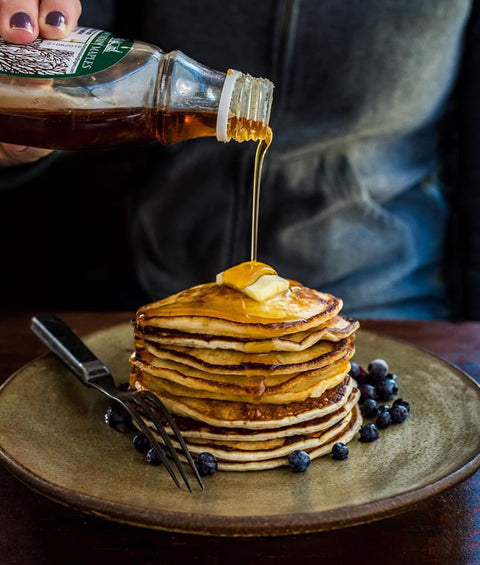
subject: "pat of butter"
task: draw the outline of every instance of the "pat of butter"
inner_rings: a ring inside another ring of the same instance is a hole
[[[244,289],[244,293],[251,298],[259,302],[263,302],[271,298],[276,295],[286,291],[289,287],[289,281],[277,275],[262,275],[256,282],[248,286]]]
[[[289,281],[278,276],[275,270],[268,265],[254,261],[239,264],[218,274],[216,278],[216,282],[219,286],[224,285],[243,293],[257,301],[262,302],[288,289],[289,287]]]
[[[277,275],[276,271],[270,266],[260,262],[253,261],[249,261],[234,266],[217,275],[216,282],[219,285],[225,285],[238,291],[243,292],[246,287],[254,283],[263,275]]]

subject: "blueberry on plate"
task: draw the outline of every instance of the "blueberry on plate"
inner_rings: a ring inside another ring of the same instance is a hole
[[[129,415],[121,406],[117,404],[113,404],[108,407],[106,412],[104,416],[105,423],[117,431],[124,433],[133,431],[134,428],[131,419]]]
[[[392,407],[398,405],[404,405],[408,412],[410,412],[410,403],[406,400],[402,398],[398,398],[393,402]]]
[[[390,413],[390,411],[382,411],[380,412],[379,412],[376,418],[376,422],[375,423],[378,429],[385,429],[389,427],[389,426],[392,422],[392,417]]]
[[[391,413],[392,423],[397,424],[399,424],[403,422],[407,419],[408,415],[408,409],[402,404],[396,404],[398,405],[393,405],[390,411]]]
[[[368,382],[368,373],[364,370],[362,366],[352,360],[350,363],[351,367],[349,372],[349,376],[355,379],[358,385],[365,384]]]
[[[213,475],[218,469],[218,464],[215,456],[207,452],[201,452],[195,460],[195,464],[199,473],[201,477]]]
[[[360,374],[360,367],[356,362],[352,361],[350,363],[350,369],[349,374],[351,377],[356,379]]]
[[[378,406],[376,400],[372,398],[367,398],[363,403],[361,407],[361,411],[363,416],[366,418],[374,418],[377,416],[378,412]]]
[[[388,365],[386,361],[382,359],[375,359],[369,364],[367,369],[369,374],[375,382],[377,382],[387,377],[388,373],[389,373],[389,369]]]
[[[385,378],[376,384],[376,391],[378,396],[381,400],[386,401],[390,400],[394,398],[398,392],[398,387],[394,380],[389,378]]]
[[[394,381],[397,385],[398,387],[398,378],[396,374],[392,373],[388,373],[386,378],[388,378]]]
[[[342,442],[338,442],[333,445],[331,454],[333,459],[336,460],[343,460],[347,459],[349,455],[349,451],[347,445]]]
[[[378,439],[379,435],[379,431],[375,424],[369,423],[362,426],[359,431],[360,435],[360,442],[372,442]]]
[[[360,396],[360,403],[363,403],[366,399],[370,398],[375,399],[377,394],[374,386],[370,384],[363,384],[359,386]]]
[[[309,454],[302,450],[296,450],[291,452],[289,456],[289,464],[293,471],[298,472],[304,472],[308,467],[310,463],[310,459]]]
[[[157,466],[161,465],[161,460],[156,451],[152,448],[150,448],[146,454],[145,458],[147,462],[153,466]]]
[[[150,449],[151,447],[150,442],[147,437],[143,434],[142,435],[141,433],[134,436],[133,441],[134,448],[139,452],[146,455]]]

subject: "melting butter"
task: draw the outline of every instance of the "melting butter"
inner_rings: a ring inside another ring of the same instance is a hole
[[[260,262],[254,261],[248,261],[232,267],[217,275],[216,282],[219,286],[224,285],[243,293],[249,297],[259,302],[263,302],[289,289],[289,282],[288,280],[278,276],[276,271],[270,266]]]
[[[251,298],[259,302],[263,302],[276,295],[286,291],[289,287],[289,281],[277,275],[263,275],[256,281],[244,289],[245,294]]]

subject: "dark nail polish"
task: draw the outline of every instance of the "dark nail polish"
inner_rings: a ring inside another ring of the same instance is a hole
[[[29,15],[25,12],[17,12],[13,14],[10,20],[10,27],[13,29],[21,29],[26,31],[33,32],[33,26],[32,21]]]
[[[52,26],[60,28],[65,26],[66,22],[66,19],[63,13],[59,11],[52,11],[47,14],[45,20],[46,24]]]

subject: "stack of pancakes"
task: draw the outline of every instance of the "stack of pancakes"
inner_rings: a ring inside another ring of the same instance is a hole
[[[239,276],[240,285],[211,283],[199,285],[157,302],[140,307],[135,316],[135,351],[131,357],[131,388],[150,390],[161,399],[174,416],[193,456],[204,451],[216,456],[219,470],[255,470],[272,468],[288,464],[288,455],[295,450],[305,450],[311,459],[330,452],[333,444],[339,441],[348,442],[357,432],[361,424],[356,384],[348,374],[354,349],[354,333],[359,323],[341,316],[342,301],[338,298],[306,287],[295,281],[286,281],[286,289],[260,301],[242,291],[264,268],[263,264],[254,262],[241,265],[228,270]]]

